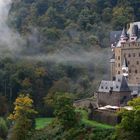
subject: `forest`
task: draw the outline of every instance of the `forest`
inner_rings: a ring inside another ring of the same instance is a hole
[[[134,100],[131,104],[137,109],[132,112],[120,112],[122,116],[132,115],[131,119],[133,120],[132,128],[125,128],[130,120],[127,120],[120,125],[116,127],[106,129],[95,127],[82,123],[82,115],[72,107],[73,101],[93,96],[98,87],[100,80],[108,76],[109,66],[108,61],[110,57],[110,40],[109,36],[111,31],[120,30],[129,23],[135,21],[140,21],[140,0],[55,0],[12,0],[11,6],[8,12],[8,19],[7,23],[9,28],[16,32],[17,37],[9,46],[3,45],[0,38],[0,140],[8,139],[9,140],[102,140],[132,140],[134,135],[136,140],[140,139],[139,131],[140,129],[138,115],[140,111],[140,106],[139,101]],[[51,117],[55,118],[50,125],[38,130],[35,129],[35,119],[40,117]],[[125,133],[124,138],[122,135],[121,130]],[[137,118],[134,122],[134,116]],[[131,139],[126,139],[125,137],[129,137]],[[12,39],[7,37],[8,40]]]

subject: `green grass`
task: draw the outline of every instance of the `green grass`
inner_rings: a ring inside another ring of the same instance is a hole
[[[76,110],[76,111],[81,113],[82,117],[82,123],[88,126],[99,128],[108,129],[114,128],[114,127],[109,125],[97,122],[92,120],[88,120],[88,115],[87,111],[83,110]],[[52,122],[53,118],[37,118],[36,121],[36,129],[42,129],[43,128]]]
[[[83,110],[76,110],[76,111],[81,113],[82,115],[82,122],[87,125],[90,126],[94,127],[107,129],[114,128],[113,126],[101,123],[91,120],[88,120],[88,115],[87,111]]]
[[[37,118],[36,121],[36,129],[40,129],[44,128],[44,127],[52,122],[53,118]]]

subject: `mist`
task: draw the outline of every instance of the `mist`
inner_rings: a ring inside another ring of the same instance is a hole
[[[26,40],[21,37],[19,33],[12,28],[8,26],[9,12],[12,4],[12,0],[0,0],[0,35],[1,33],[0,40],[0,51],[3,56],[3,54],[5,55],[8,51],[12,57],[17,57],[20,59],[24,59],[32,61],[38,61],[47,62],[58,63],[58,64],[62,63],[66,65],[75,65],[80,66],[78,65],[84,66],[90,69],[90,68],[94,67],[95,71],[97,71],[98,74],[98,70],[104,70],[105,76],[106,77],[108,76],[109,66],[109,61],[110,54],[109,49],[101,49],[94,47],[89,51],[85,51],[85,50],[80,48],[75,51],[74,47],[71,48],[67,46],[64,46],[62,50],[57,49],[55,52],[51,53],[43,53],[39,51],[39,44],[38,39],[39,33],[35,27],[31,27],[32,29],[32,33],[28,36]],[[31,48],[27,47],[27,43],[26,45],[27,40],[31,42],[32,46]],[[25,47],[26,48],[26,52],[30,52],[28,54],[24,54],[23,51],[23,47],[25,51]]]
[[[10,10],[12,2],[11,0],[0,0],[0,52],[3,53],[3,51],[7,52],[5,51],[15,52],[20,51],[21,47],[24,43],[24,41],[20,36],[20,34],[13,29],[11,29],[8,25],[9,10]]]

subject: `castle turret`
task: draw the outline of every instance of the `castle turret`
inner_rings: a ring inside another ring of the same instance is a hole
[[[128,75],[128,66],[126,58],[125,57],[123,63],[122,68],[123,76],[127,77]]]
[[[138,30],[138,25],[132,25],[131,29],[130,38],[130,42],[135,42],[137,40]]]
[[[113,54],[113,55],[110,59],[110,71],[111,75],[110,76],[112,81],[114,79],[115,75],[115,54]]]
[[[126,29],[124,27],[122,33],[120,37],[120,42],[121,44],[125,43],[128,39],[128,34],[127,36]]]

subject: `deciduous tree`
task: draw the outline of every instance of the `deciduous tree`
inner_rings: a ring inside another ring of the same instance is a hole
[[[9,140],[28,140],[30,135],[31,135],[32,130],[34,130],[34,117],[37,112],[33,109],[33,100],[27,95],[25,95],[21,94],[16,100],[14,104],[15,106],[13,113],[9,116],[9,119],[13,121],[13,125],[10,136],[9,135]]]

